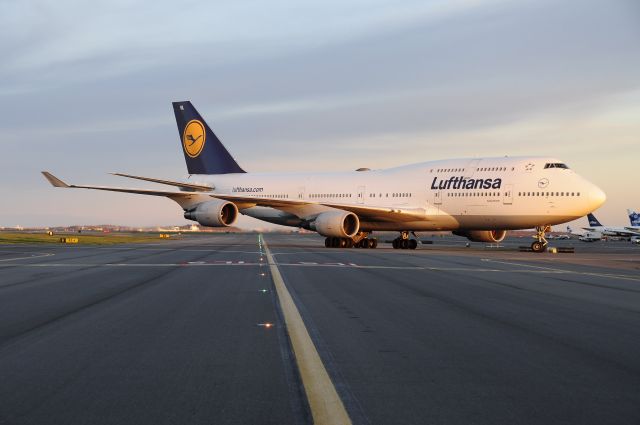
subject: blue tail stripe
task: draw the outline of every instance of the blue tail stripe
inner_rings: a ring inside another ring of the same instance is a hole
[[[602,225],[600,223],[592,213],[590,213],[587,215],[588,221],[590,226],[598,227],[602,227]]]
[[[226,149],[198,112],[189,101],[172,102],[182,147],[189,174],[216,174],[245,173]],[[197,135],[189,134],[191,128],[195,128]],[[196,121],[195,125],[191,125],[192,121]],[[201,133],[203,128],[205,134]],[[187,133],[185,130],[188,124]]]
[[[629,211],[629,217],[631,225],[632,226],[640,226],[640,214],[634,211]]]

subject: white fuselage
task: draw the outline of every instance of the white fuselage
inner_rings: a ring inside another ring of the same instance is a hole
[[[215,186],[214,193],[275,199],[307,201],[304,205],[290,205],[277,208],[251,207],[241,209],[241,213],[272,223],[295,226],[333,208],[324,204],[340,204],[382,207],[419,213],[419,217],[412,221],[397,222],[385,219],[367,219],[360,223],[361,230],[405,230],[524,229],[542,225],[552,225],[571,221],[592,212],[604,203],[605,195],[599,188],[568,168],[551,167],[547,164],[564,165],[558,159],[544,157],[498,157],[494,158],[440,160],[380,170],[333,173],[257,173],[191,176],[188,182]]]

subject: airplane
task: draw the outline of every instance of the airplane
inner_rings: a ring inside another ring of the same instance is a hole
[[[603,226],[591,212],[587,216],[589,223],[589,227],[583,227],[583,229],[592,232],[597,232],[603,235],[608,236],[618,236],[628,238],[632,236],[640,236],[640,229],[636,230],[628,227],[617,227]]]
[[[378,170],[366,168],[346,172],[262,173],[247,173],[235,160],[189,101],[172,102],[189,177],[184,182],[120,173],[114,175],[176,187],[178,191],[80,185],[68,184],[46,171],[41,172],[54,187],[93,189],[167,197],[180,205],[184,211],[184,217],[205,226],[220,227],[234,225],[240,213],[271,223],[313,230],[325,237],[326,248],[347,247],[376,248],[379,241],[371,233],[381,231],[398,231],[399,235],[391,245],[397,249],[416,249],[417,240],[409,236],[418,231],[449,231],[477,242],[499,242],[505,238],[507,230],[536,228],[536,234],[530,248],[535,252],[545,252],[547,244],[545,236],[551,225],[572,221],[598,208],[605,202],[606,196],[602,190],[573,171],[560,160],[548,157],[492,157],[437,160]]]
[[[579,237],[578,238],[578,239],[582,236],[583,236],[588,232],[584,231],[580,231],[572,229],[570,226],[567,226],[567,233],[570,235]]]

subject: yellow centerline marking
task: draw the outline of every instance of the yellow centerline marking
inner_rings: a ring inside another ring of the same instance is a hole
[[[284,317],[286,326],[310,408],[315,425],[325,425],[351,424],[351,421],[341,400],[328,374],[305,326],[301,316],[290,294],[285,285],[276,263],[264,239],[260,236],[268,262],[273,280]]]

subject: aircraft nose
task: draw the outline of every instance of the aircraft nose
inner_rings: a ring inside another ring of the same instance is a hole
[[[589,199],[592,205],[592,210],[596,209],[603,205],[606,200],[606,194],[597,186],[593,185],[589,193]]]

